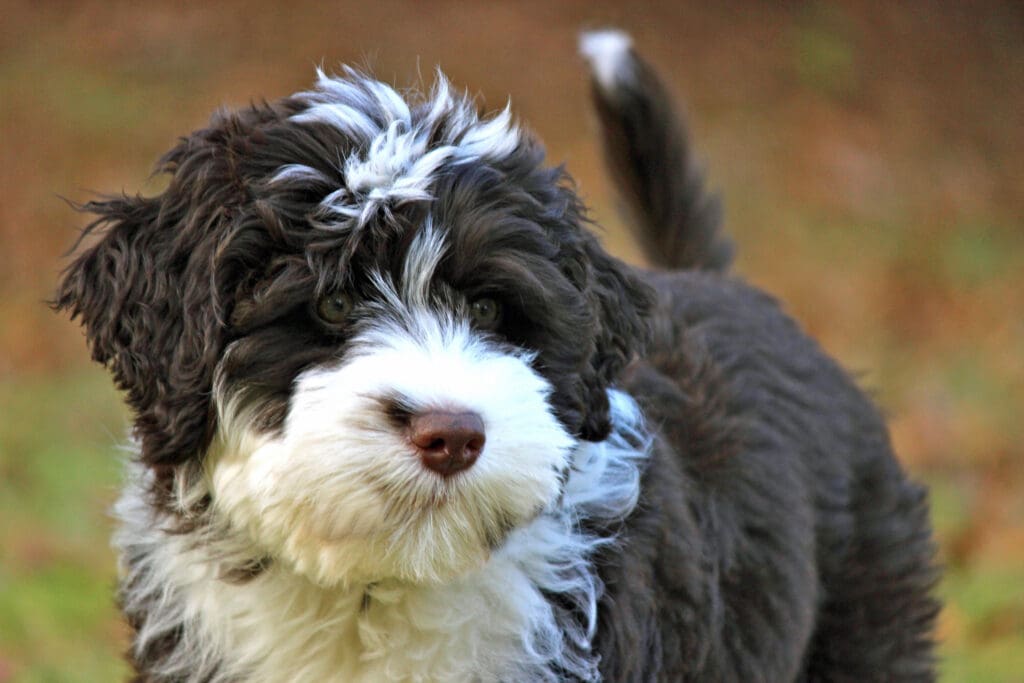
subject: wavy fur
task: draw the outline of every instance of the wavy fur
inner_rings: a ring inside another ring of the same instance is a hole
[[[732,251],[666,92],[623,34],[612,32],[584,40],[613,171],[631,200],[641,241],[661,273],[630,268],[602,250],[566,171],[546,164],[543,146],[505,110],[485,117],[441,76],[427,94],[403,93],[358,71],[318,76],[314,88],[272,103],[217,113],[209,126],[184,138],[159,163],[171,181],[159,196],[110,198],[90,203],[89,243],[64,273],[55,305],[82,321],[95,359],[109,368],[133,411],[135,450],[118,512],[122,607],[134,634],[130,658],[138,681],[605,681],[619,682],[933,681],[934,567],[925,491],[908,479],[893,455],[883,419],[851,379],[787,318],[773,299],[724,274]],[[436,415],[467,415],[477,454],[458,471],[430,466],[451,433],[417,441],[417,423]]]

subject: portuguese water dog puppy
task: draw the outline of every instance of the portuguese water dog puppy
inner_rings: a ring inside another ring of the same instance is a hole
[[[891,451],[884,421],[847,375],[787,318],[771,298],[727,275],[732,249],[666,92],[621,32],[603,31],[583,36],[607,158],[653,270],[628,267],[601,250],[566,172],[545,164],[543,146],[504,110],[486,117],[440,74],[429,93],[402,93],[362,72],[320,73],[313,88],[276,102],[218,114],[159,161],[170,183],[157,197],[125,196],[90,202],[84,208],[97,216],[62,280],[54,305],[83,322],[94,359],[109,368],[133,411],[133,455],[119,503],[120,602],[134,635],[129,656],[138,681],[615,681],[925,681],[933,679],[933,552],[924,490],[908,480]]]

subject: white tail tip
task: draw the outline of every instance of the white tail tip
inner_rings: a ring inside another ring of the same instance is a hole
[[[579,51],[588,61],[594,76],[599,86],[606,91],[612,90],[620,83],[630,78],[629,63],[629,55],[632,45],[632,38],[623,31],[611,29],[582,32],[579,39]]]

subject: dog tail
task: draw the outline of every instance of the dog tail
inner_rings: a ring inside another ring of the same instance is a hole
[[[718,197],[706,191],[702,169],[693,157],[684,120],[676,111],[670,96],[652,68],[634,52],[629,35],[615,29],[582,33],[579,46],[591,69],[592,94],[601,126],[607,164],[633,216],[641,246],[653,266],[669,269],[691,269],[726,270],[732,261],[733,245],[721,229],[722,211]]]

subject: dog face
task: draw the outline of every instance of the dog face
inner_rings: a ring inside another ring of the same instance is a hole
[[[320,76],[316,88],[285,100],[215,117],[211,126],[185,139],[160,162],[172,181],[162,196],[119,198],[85,205],[100,217],[88,230],[103,235],[68,268],[56,304],[83,320],[95,359],[109,365],[134,410],[141,461],[152,469],[154,501],[181,516],[198,506],[248,535],[258,551],[323,584],[383,580],[442,581],[476,566],[514,530],[557,499],[576,442],[603,440],[609,430],[607,388],[643,340],[648,293],[582,229],[582,209],[561,169],[544,167],[542,147],[513,123],[508,111],[482,119],[464,96],[453,94],[442,76],[429,96],[406,99],[388,86],[351,70],[342,77]],[[186,473],[200,481],[203,494],[186,499],[173,486]]]

